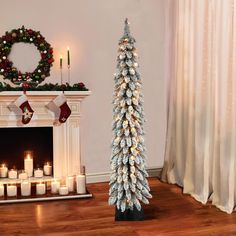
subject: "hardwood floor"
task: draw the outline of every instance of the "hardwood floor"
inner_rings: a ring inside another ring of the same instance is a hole
[[[95,196],[91,199],[86,199],[62,201],[34,203],[26,203],[10,205],[0,205],[0,236],[9,236],[28,235],[33,236],[40,235],[45,236],[49,235],[68,236],[66,235],[81,236],[85,235],[94,236],[100,235],[103,236],[109,235],[110,236],[131,236],[135,235],[142,236],[164,236],[179,235],[183,236],[202,235],[223,236],[236,235],[236,213],[229,215],[222,212],[209,204],[204,206],[196,201],[188,195],[183,195],[179,187],[162,183],[155,178],[151,178],[150,181],[153,197],[151,204],[145,207],[146,220],[141,222],[114,222],[114,208],[107,205],[108,191],[108,183],[91,184],[87,187]]]

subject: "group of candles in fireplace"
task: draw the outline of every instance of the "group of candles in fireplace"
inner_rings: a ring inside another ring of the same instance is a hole
[[[24,197],[31,196],[32,183],[35,182],[36,188],[36,195],[45,195],[50,189],[51,194],[67,195],[72,192],[76,192],[78,194],[82,194],[86,193],[86,181],[85,174],[81,174],[74,176],[69,176],[62,179],[61,180],[55,179],[43,181],[43,176],[52,176],[52,167],[49,162],[43,166],[43,170],[39,168],[33,170],[33,159],[31,153],[33,152],[27,152],[24,161],[24,170],[18,172],[18,171],[14,169],[8,170],[7,166],[3,163],[0,167],[0,178],[8,178],[11,180],[6,184],[6,188],[0,182],[0,197],[5,197],[5,193],[7,197],[17,197],[17,184],[13,182],[17,177],[20,181],[20,195]],[[28,178],[35,176],[34,180]],[[42,180],[39,179],[42,178]]]

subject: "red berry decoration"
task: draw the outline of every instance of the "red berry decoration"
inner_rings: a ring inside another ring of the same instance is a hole
[[[0,37],[0,75],[3,75],[5,80],[6,79],[17,85],[21,85],[25,87],[24,82],[31,87],[35,87],[39,84],[44,81],[45,77],[50,75],[50,68],[54,62],[53,55],[53,49],[51,46],[40,33],[39,31],[35,31],[31,29],[25,29],[23,25],[21,28],[15,29],[9,32],[6,32],[4,36]],[[34,44],[40,52],[41,58],[38,65],[34,71],[30,72],[22,73],[15,68],[12,63],[8,58],[13,44],[18,42],[22,42],[27,43]]]
[[[24,82],[22,86],[23,90],[23,91],[27,91],[30,87],[28,83]]]
[[[78,85],[82,88],[85,87],[84,83],[80,82]]]

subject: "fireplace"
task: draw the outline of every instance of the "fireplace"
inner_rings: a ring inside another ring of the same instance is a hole
[[[0,163],[6,163],[9,169],[13,168],[19,170],[24,170],[24,153],[26,150],[30,150],[33,152],[34,164],[34,168],[43,168],[44,164],[49,162],[53,165],[53,127],[28,127],[24,128],[20,127],[15,128],[11,127],[6,128],[0,128]]]
[[[46,176],[46,181],[53,181],[53,179],[62,179],[66,177],[67,180],[73,176],[79,177],[81,169],[80,143],[81,111],[82,102],[86,97],[90,95],[90,91],[65,91],[64,95],[66,96],[68,104],[72,112],[66,123],[62,124],[55,122],[57,114],[50,110],[50,102],[63,92],[57,91],[28,91],[26,95],[34,111],[34,115],[29,124],[25,125],[21,124],[21,111],[16,109],[13,103],[18,97],[22,95],[22,91],[8,91],[0,93],[0,163],[3,162],[9,165],[9,169],[16,165],[16,168],[23,169],[24,162],[24,157],[23,152],[27,150],[33,151],[34,168],[42,167],[45,162],[51,162],[53,167],[53,172],[52,176]],[[75,195],[71,194],[64,196],[49,197],[45,195],[41,198],[34,197],[25,199],[19,198],[7,201],[6,199],[0,200],[0,203],[17,202],[44,200],[51,200],[60,198],[65,199],[69,199],[87,197],[92,197],[90,193]],[[12,182],[8,178],[0,178],[0,184],[6,186]],[[39,188],[41,180],[36,180],[31,183],[34,185],[38,183]],[[17,183],[17,189],[19,188],[20,180]]]
[[[52,109],[51,101],[63,92],[57,91],[31,91],[27,92],[28,101],[34,111],[34,115],[29,124],[23,125],[21,121],[22,111],[14,106],[14,101],[23,93],[19,91],[0,92],[0,162],[6,163],[11,169],[14,165],[17,169],[25,169],[21,172],[17,172],[16,169],[8,170],[5,164],[1,165],[0,170],[0,204],[41,201],[46,201],[62,199],[75,199],[79,198],[92,197],[86,188],[86,175],[81,171],[80,140],[81,112],[81,105],[84,98],[90,95],[90,91],[65,91],[64,95],[72,112],[66,123],[60,124],[56,122],[57,118],[58,112]],[[52,163],[51,165],[44,165],[45,162]],[[43,167],[43,172],[42,169],[36,167]]]

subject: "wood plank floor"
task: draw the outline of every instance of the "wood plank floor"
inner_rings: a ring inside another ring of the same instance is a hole
[[[131,236],[135,235],[142,236],[164,236],[179,235],[183,236],[202,235],[223,236],[236,235],[236,213],[229,215],[222,212],[209,204],[205,206],[197,202],[188,195],[183,195],[179,187],[163,183],[152,177],[150,181],[153,197],[151,204],[145,207],[146,220],[141,222],[114,222],[114,208],[107,205],[107,201],[108,183],[90,184],[89,189],[95,196],[91,199],[86,199],[62,201],[35,203],[26,203],[10,205],[0,205],[0,236],[13,236],[27,235],[34,236],[38,235],[47,236],[47,235],[64,236],[70,235],[77,236],[89,235],[90,236],[105,235],[114,236]]]

